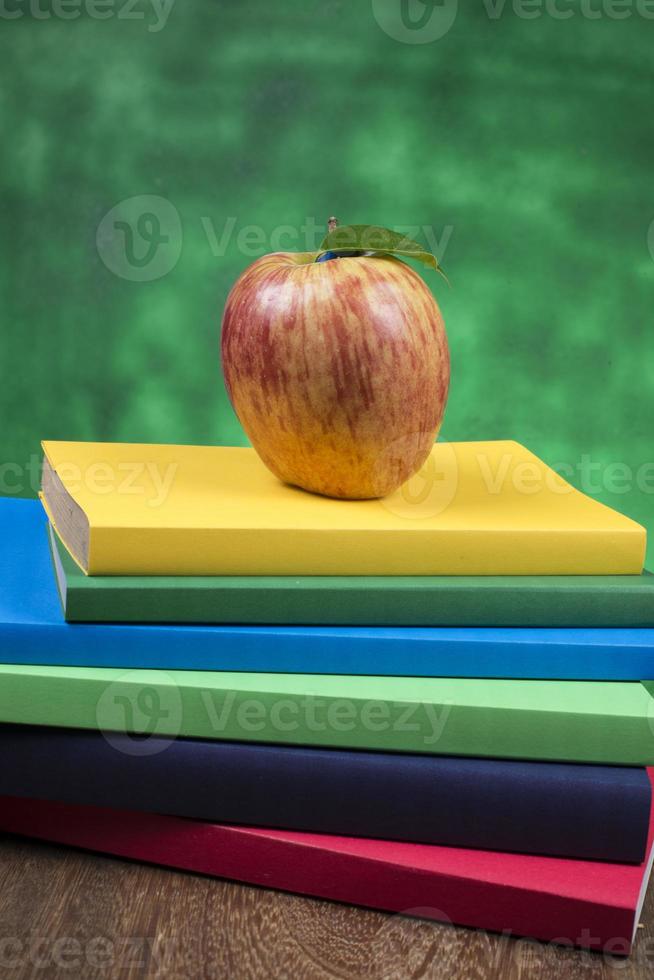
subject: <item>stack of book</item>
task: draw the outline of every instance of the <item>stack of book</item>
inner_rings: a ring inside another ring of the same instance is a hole
[[[643,570],[646,533],[638,524],[580,493],[524,448],[513,442],[437,444],[421,475],[386,500],[337,502],[278,483],[250,449],[45,442],[42,503],[1,499],[0,830],[315,896],[619,953],[631,948],[652,861],[654,750],[654,577]]]

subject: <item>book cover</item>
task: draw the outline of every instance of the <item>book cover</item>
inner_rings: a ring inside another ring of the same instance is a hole
[[[132,622],[277,624],[286,625],[334,625],[552,627],[654,627],[654,575],[646,571],[642,575],[602,576],[135,576],[85,576],[49,524],[50,548],[65,619],[70,622]]]
[[[0,556],[0,658],[7,662],[82,666],[303,673],[376,674],[425,676],[547,678],[590,680],[637,680],[654,677],[654,629],[577,629],[420,627],[250,626],[106,624],[66,624],[63,620],[48,549],[46,520],[38,501],[0,499],[0,533],[4,543]],[[93,590],[97,578],[78,575]],[[274,587],[265,607],[273,607],[276,594]],[[313,608],[327,608],[313,599]],[[262,590],[256,589],[246,605]]]
[[[136,670],[0,664],[0,722],[223,740],[453,755],[632,765],[654,765],[653,702],[648,686],[640,683],[442,678]]]
[[[0,794],[172,814],[210,821],[334,834],[635,863],[644,861],[650,810],[651,789],[645,768],[469,759],[457,757],[417,755],[152,737],[145,742],[113,732],[108,739],[100,732],[18,725],[0,727]]]
[[[5,797],[0,799],[0,830],[164,866],[322,898],[489,930],[600,950],[612,955],[626,955],[631,952],[651,870],[653,827],[651,812],[646,860],[639,865],[611,863],[358,838],[239,827],[134,811]]]
[[[83,570],[93,575],[440,575],[641,574],[647,536],[641,526],[576,490],[525,448],[511,441],[436,444],[420,475],[384,500],[333,500],[281,484],[265,467],[251,448],[170,446],[45,441],[42,498],[52,523]]]

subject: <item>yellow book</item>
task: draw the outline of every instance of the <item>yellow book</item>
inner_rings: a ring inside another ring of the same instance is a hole
[[[45,441],[42,497],[48,516],[78,564],[89,574],[127,575],[442,575],[637,574],[642,571],[647,534],[640,525],[579,492],[525,448],[513,441],[437,443],[423,469],[395,493],[381,500],[347,501],[321,497],[280,483],[249,448],[62,442]]]

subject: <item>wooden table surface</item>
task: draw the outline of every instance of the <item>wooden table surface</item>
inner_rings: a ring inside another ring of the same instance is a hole
[[[4,835],[0,837],[0,978],[12,978],[154,978],[238,980],[325,980],[429,980],[435,978],[474,980],[478,978],[583,980],[654,978],[654,893],[646,902],[637,946],[630,959],[626,960],[401,917],[215,880]]]

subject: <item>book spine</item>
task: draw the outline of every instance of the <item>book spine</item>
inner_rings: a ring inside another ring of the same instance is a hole
[[[27,726],[0,727],[0,794],[166,813],[224,823],[250,824],[323,833],[638,863],[645,855],[650,804],[650,784],[644,769],[512,762],[196,741],[147,739],[147,754],[142,754],[143,745],[129,736],[113,733],[108,740],[101,733]]]
[[[644,705],[638,713],[596,714],[573,706],[555,709],[522,708],[517,704],[481,705],[438,700],[406,701],[358,693],[346,698],[347,686],[316,697],[309,675],[300,690],[243,688],[219,687],[190,672],[176,675],[161,670],[144,675],[122,677],[118,671],[86,670],[77,675],[45,668],[39,673],[19,667],[4,667],[0,687],[0,722],[154,734],[226,741],[243,741],[444,755],[597,763],[640,766],[654,764],[654,741]],[[136,710],[142,701],[155,706],[151,714]],[[279,675],[264,675],[267,680]]]
[[[219,529],[90,527],[89,575],[176,575],[181,576],[242,575],[391,575],[395,576],[508,575],[640,575],[645,557],[645,532],[636,524],[628,528],[595,533],[554,530],[536,533],[527,530],[470,532],[428,530],[418,536],[414,530],[320,530],[300,528],[223,528]]]
[[[181,585],[174,589],[149,583],[123,588],[103,584],[102,578],[84,580],[91,585],[69,582],[65,611],[67,622],[138,622],[275,625],[375,626],[512,627],[546,627],[646,628],[654,626],[654,597],[641,588],[613,586],[609,589],[586,590],[579,592],[541,588],[496,589],[487,597],[477,589],[398,587],[383,588],[322,586],[318,589],[299,585],[284,587],[275,586],[221,587],[217,576],[215,586],[194,587]]]
[[[379,858],[374,860],[348,850],[346,838],[341,849],[321,845],[316,837],[290,836],[186,820],[176,817],[1,797],[0,802],[0,828],[5,831],[156,864],[317,897],[474,927],[624,954],[630,952],[635,910],[603,900],[591,901],[539,889],[531,885],[509,886],[464,875],[460,877]]]
[[[653,656],[651,631],[639,642],[623,642],[620,638],[588,641],[562,638],[560,642],[545,642],[526,636],[519,641],[510,636],[506,639],[473,638],[474,630],[462,630],[458,636],[432,636],[407,629],[393,633],[390,629],[321,628],[229,627],[151,627],[140,624],[94,625],[74,626],[0,623],[0,647],[8,652],[3,659],[19,664],[211,671],[479,678],[636,681],[651,675]]]

